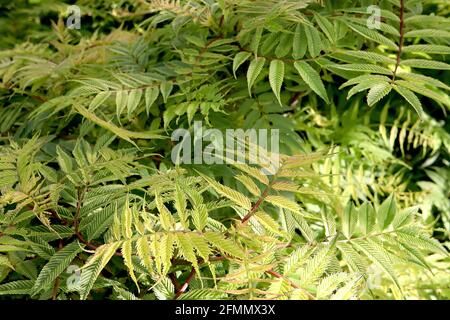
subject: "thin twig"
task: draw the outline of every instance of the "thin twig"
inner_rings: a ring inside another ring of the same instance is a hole
[[[270,190],[271,184],[269,184],[265,189],[258,200],[257,201],[252,207],[248,213],[243,217],[242,222],[243,224],[247,222],[252,216],[260,206]]]
[[[172,272],[168,274],[168,276],[174,286],[176,291],[178,292],[180,290],[181,286],[174,272]]]
[[[242,218],[241,222],[244,224],[250,219],[260,206],[264,200],[267,196],[273,184],[276,180],[276,173],[275,176],[273,178],[266,187],[255,204],[252,207],[248,213]]]
[[[52,300],[57,300],[57,296],[59,289],[60,283],[60,279],[58,276],[55,280],[54,285],[52,291]],[[59,244],[58,246],[60,251],[63,247],[63,242],[62,238],[59,242]]]
[[[306,290],[300,287],[293,282],[291,280],[277,272],[273,270],[267,270],[266,273],[271,275],[279,279],[282,279],[290,284],[293,288],[302,290],[310,299],[315,300],[315,297]]]
[[[77,195],[76,212],[74,218],[73,224],[76,235],[78,232],[79,224],[79,220],[80,216],[81,208],[84,197],[85,191],[86,193],[86,188],[82,189],[81,188],[77,188]]]

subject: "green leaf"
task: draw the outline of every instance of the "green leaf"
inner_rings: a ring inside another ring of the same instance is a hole
[[[449,64],[442,62],[432,60],[420,59],[406,59],[401,61],[401,65],[406,66],[414,67],[415,68],[433,69],[442,70],[450,70],[450,64]]]
[[[204,237],[200,235],[195,233],[191,233],[189,236],[191,242],[197,253],[205,262],[209,263],[209,259],[212,252],[210,248],[209,247],[208,243]]]
[[[331,43],[335,43],[336,37],[333,24],[325,17],[317,13],[314,13],[314,17],[318,24],[321,29],[330,41]]]
[[[11,263],[7,257],[8,256],[0,255],[0,267],[3,266],[5,266],[13,270],[14,270],[14,266]]]
[[[296,227],[300,230],[302,235],[308,242],[312,243],[315,241],[316,235],[316,234],[312,229],[308,223],[303,217],[298,214],[294,214],[293,213],[292,218],[295,222]],[[290,214],[289,212],[285,212],[285,214]]]
[[[205,205],[203,204],[199,204],[194,207],[192,211],[192,218],[195,226],[198,231],[202,231],[205,227],[207,223],[208,215],[208,211]]]
[[[398,47],[393,41],[374,30],[369,29],[363,26],[358,25],[350,23],[345,20],[341,20],[343,21],[354,31],[364,37],[368,39],[384,45],[391,49],[398,50]]]
[[[78,243],[78,241],[74,241],[55,253],[50,259],[47,263],[42,269],[38,276],[32,289],[32,293],[36,294],[41,291],[50,286],[57,277],[69,266],[72,261],[83,248],[85,246]]]
[[[86,233],[86,237],[88,241],[98,238],[101,234],[105,232],[108,227],[112,225],[115,209],[115,205],[109,205],[83,219],[80,224],[80,231]]]
[[[135,111],[139,104],[141,100],[142,96],[142,90],[138,89],[132,89],[128,95],[127,104],[128,117],[130,117],[133,112]]]
[[[294,66],[301,77],[309,87],[327,103],[330,103],[324,86],[319,74],[307,63],[302,61],[298,61],[294,63]]]
[[[260,190],[253,180],[249,176],[240,174],[236,176],[236,179],[242,183],[247,189],[249,191],[255,196],[259,196],[260,194]]]
[[[163,267],[163,274],[167,274],[171,266],[171,262],[173,257],[174,251],[174,244],[175,240],[173,235],[169,233],[166,233],[161,235],[160,240],[159,250],[155,250],[154,253],[155,257],[159,256],[160,254]]]
[[[269,75],[269,82],[272,89],[280,105],[282,105],[281,101],[280,92],[284,77],[284,62],[280,60],[272,60],[270,64]]]
[[[128,96],[128,92],[124,90],[120,90],[116,92],[116,114],[118,119],[120,119],[120,117],[123,112],[127,106]]]
[[[124,261],[125,264],[129,271],[129,273],[131,277],[139,291],[140,291],[139,286],[134,270],[134,268],[132,260],[132,245],[133,241],[132,240],[128,240],[123,242],[121,250]]]
[[[415,83],[416,85],[421,84],[434,86],[440,88],[447,90],[450,90],[450,86],[447,85],[441,81],[428,76],[423,75],[414,73],[398,72],[397,75],[399,77],[410,81]]]
[[[232,256],[235,257],[243,259],[244,258],[244,254],[241,248],[236,243],[229,239],[225,238],[222,234],[214,232],[208,232],[206,233],[205,234],[205,238],[220,251]]]
[[[293,43],[293,55],[294,59],[302,59],[305,54],[307,50],[307,45],[305,41],[306,37],[306,35],[303,27],[302,24],[297,24],[297,26],[294,34]]]
[[[429,29],[421,29],[417,30],[407,31],[404,35],[405,38],[410,38],[414,37],[427,38],[431,37],[432,38],[450,38],[450,32],[445,30]]]
[[[415,45],[412,45],[404,46],[402,50],[402,52],[408,53],[413,52],[417,53],[418,52],[428,53],[433,54],[450,54],[450,47],[448,46],[443,45],[423,44],[419,44]]]
[[[369,91],[367,98],[367,102],[369,106],[372,106],[379,101],[389,93],[392,89],[392,87],[390,83],[381,83],[373,85],[373,86]]]
[[[343,214],[342,223],[343,232],[346,238],[349,239],[351,238],[354,232],[356,225],[358,221],[358,213],[354,207],[351,202],[348,202],[346,206]]]
[[[291,49],[292,45],[292,41],[293,37],[288,33],[282,33],[279,43],[275,51],[275,54],[277,58],[281,58],[287,55]]]
[[[103,104],[111,95],[111,91],[102,91],[104,92],[100,92],[91,102],[88,109],[91,111],[95,111],[99,106],[103,105]]]
[[[396,234],[399,239],[404,243],[413,245],[424,250],[441,254],[448,257],[448,253],[441,243],[437,240],[424,233],[420,228],[414,227],[406,227],[399,229]]]
[[[146,270],[151,273],[154,269],[153,266],[151,254],[151,249],[149,243],[148,236],[144,236],[139,238],[136,242],[136,248],[137,254]]]
[[[376,73],[388,75],[392,75],[392,71],[384,67],[379,66],[371,64],[343,64],[341,65],[337,64],[330,67],[334,68],[348,71],[363,72]]]
[[[179,253],[188,261],[192,264],[195,269],[197,273],[200,273],[196,255],[195,254],[193,245],[189,233],[180,233],[176,235],[176,239],[178,250],[179,248]]]
[[[66,173],[72,173],[73,168],[73,164],[72,159],[59,145],[58,147],[57,145],[56,150],[58,157],[58,163],[61,169]]]
[[[132,227],[133,225],[133,217],[131,209],[129,206],[128,197],[123,208],[122,214],[120,218],[121,236],[126,239],[130,239],[133,235]]]
[[[368,202],[364,202],[359,209],[358,212],[359,229],[362,233],[364,235],[368,235],[373,229],[373,227],[375,223],[375,211],[371,204]]]
[[[414,93],[408,89],[404,87],[395,85],[394,88],[414,109],[416,111],[420,118],[424,118],[423,117],[424,112],[421,104],[420,101]]]
[[[161,135],[160,136],[159,131],[136,132],[127,130],[117,126],[100,118],[94,114],[90,112],[81,105],[74,105],[75,109],[82,115],[91,121],[115,134],[119,137],[130,142],[130,143],[135,144],[131,139],[133,138],[138,139],[161,139],[165,137]]]
[[[260,172],[262,171],[257,168],[258,167],[253,167],[243,163],[239,163],[238,162],[231,164],[233,165],[240,170],[244,172],[250,176],[256,179],[265,185],[269,185],[269,180],[267,176]]]
[[[353,246],[347,243],[339,242],[341,243],[337,243],[337,247],[342,254],[343,258],[343,259],[348,266],[350,270],[350,271],[360,273],[366,273],[367,272],[368,264],[364,258],[358,251],[353,248]]]
[[[379,75],[363,75],[350,79],[340,86],[339,89],[341,89],[348,86],[367,82],[374,82],[380,83],[387,82],[391,81],[391,79],[385,76]]]
[[[176,187],[175,192],[175,202],[174,206],[177,211],[181,224],[187,229],[189,228],[187,220],[188,218],[188,212],[186,208],[186,197],[184,192],[178,182],[175,186]]]
[[[373,79],[367,79],[362,81],[348,91],[347,99],[351,98],[353,95],[362,91],[373,88],[376,85],[383,85],[387,82],[383,81],[385,80],[372,78]]]
[[[281,236],[285,236],[281,230],[279,229],[281,229],[279,225],[271,216],[264,212],[260,211],[253,216],[259,221],[257,222],[261,223],[268,231]]]
[[[250,48],[255,55],[256,57],[257,55],[259,46],[261,38],[262,38],[263,27],[257,27],[254,35],[250,44]]]
[[[148,115],[152,106],[158,97],[159,93],[159,89],[155,87],[150,87],[145,89],[145,102],[147,115]]]
[[[375,53],[377,52],[364,51],[360,51],[346,50],[344,51],[339,51],[335,54],[333,56],[340,60],[341,60],[343,56],[346,57],[348,56],[353,57],[359,59],[365,60],[369,62],[377,62],[389,64],[395,64],[396,60],[385,55],[386,54]]]
[[[384,249],[379,245],[369,240],[365,241],[352,242],[352,245],[364,253],[368,258],[379,266],[389,277],[393,282],[397,288],[400,292],[402,291],[398,281],[391,262],[389,257]]]
[[[397,81],[395,83],[399,86],[406,88],[414,92],[430,98],[438,102],[450,107],[450,100],[449,96],[439,90],[434,90],[428,89],[425,84],[421,83],[417,81],[412,81],[410,80],[406,81],[400,80],[395,80]],[[431,85],[432,81],[430,81]]]
[[[395,199],[393,195],[391,195],[382,203],[377,212],[377,221],[378,227],[380,231],[385,230],[395,217],[397,211],[396,207],[396,203]]]
[[[162,95],[164,103],[167,103],[167,100],[169,96],[172,91],[173,87],[173,83],[170,81],[163,81],[160,86],[161,95]]]
[[[308,50],[310,54],[313,58],[318,56],[320,53],[322,49],[322,42],[320,38],[320,35],[317,29],[309,25],[305,25],[304,28],[308,45]]]
[[[295,213],[299,213],[300,212],[300,208],[298,204],[297,203],[282,196],[272,195],[268,195],[264,200],[278,207],[282,208],[287,209]]]
[[[163,203],[161,197],[157,194],[159,193],[155,191],[155,202],[158,210],[160,214],[160,223],[164,230],[171,230],[174,226],[175,223],[171,213]]]
[[[17,294],[18,295],[29,294],[31,293],[34,282],[34,280],[17,280],[19,281],[14,281],[2,284],[0,284],[0,295],[13,295]]]
[[[236,79],[236,72],[239,67],[251,56],[251,53],[249,52],[241,52],[237,53],[233,60],[233,74]]]
[[[201,175],[209,184],[217,192],[221,195],[226,197],[243,208],[247,210],[251,209],[251,202],[246,196],[239,192],[234,190],[229,187],[223,185],[204,175]]]
[[[253,59],[250,63],[247,73],[248,90],[250,97],[251,95],[251,88],[253,85],[256,79],[261,72],[263,68],[265,62],[265,58],[261,57],[260,57]]]
[[[85,300],[92,288],[100,273],[104,268],[120,246],[122,242],[116,242],[109,244],[105,244],[96,249],[95,253],[82,268],[80,283],[80,299]]]

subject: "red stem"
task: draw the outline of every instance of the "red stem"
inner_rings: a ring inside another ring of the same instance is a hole
[[[186,291],[188,287],[190,282],[191,282],[195,275],[195,269],[196,268],[192,267],[191,271],[188,276],[186,280],[181,287],[177,292],[175,295],[174,299],[176,300],[177,299]]]

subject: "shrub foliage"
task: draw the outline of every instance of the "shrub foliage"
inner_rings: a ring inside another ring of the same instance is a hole
[[[0,296],[40,299],[449,299],[450,291],[448,244],[450,228],[450,191],[449,74],[450,34],[449,3],[441,0],[381,0],[371,12],[371,1],[226,0],[76,1],[81,13],[80,30],[66,27],[68,3],[42,0],[28,1],[0,1],[0,48]],[[279,129],[280,138],[280,166],[268,176],[261,170],[263,163],[174,164],[170,157],[175,143],[169,138],[177,128],[192,129],[196,120],[213,129]],[[375,29],[376,13],[379,8],[380,21]]]

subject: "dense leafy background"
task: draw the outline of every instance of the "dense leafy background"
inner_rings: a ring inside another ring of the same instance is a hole
[[[318,1],[232,0],[184,1],[90,1],[0,0],[0,296],[8,298],[61,299],[397,299],[448,299],[450,295],[450,260],[448,256],[450,224],[450,144],[449,97],[450,5],[446,0]],[[176,128],[191,128],[197,119],[210,128],[279,129],[283,165],[275,176],[264,176],[253,166],[172,164],[170,136]],[[70,30],[65,26],[68,4],[81,7],[81,30]],[[367,28],[367,7],[376,3],[382,9],[381,30]]]

